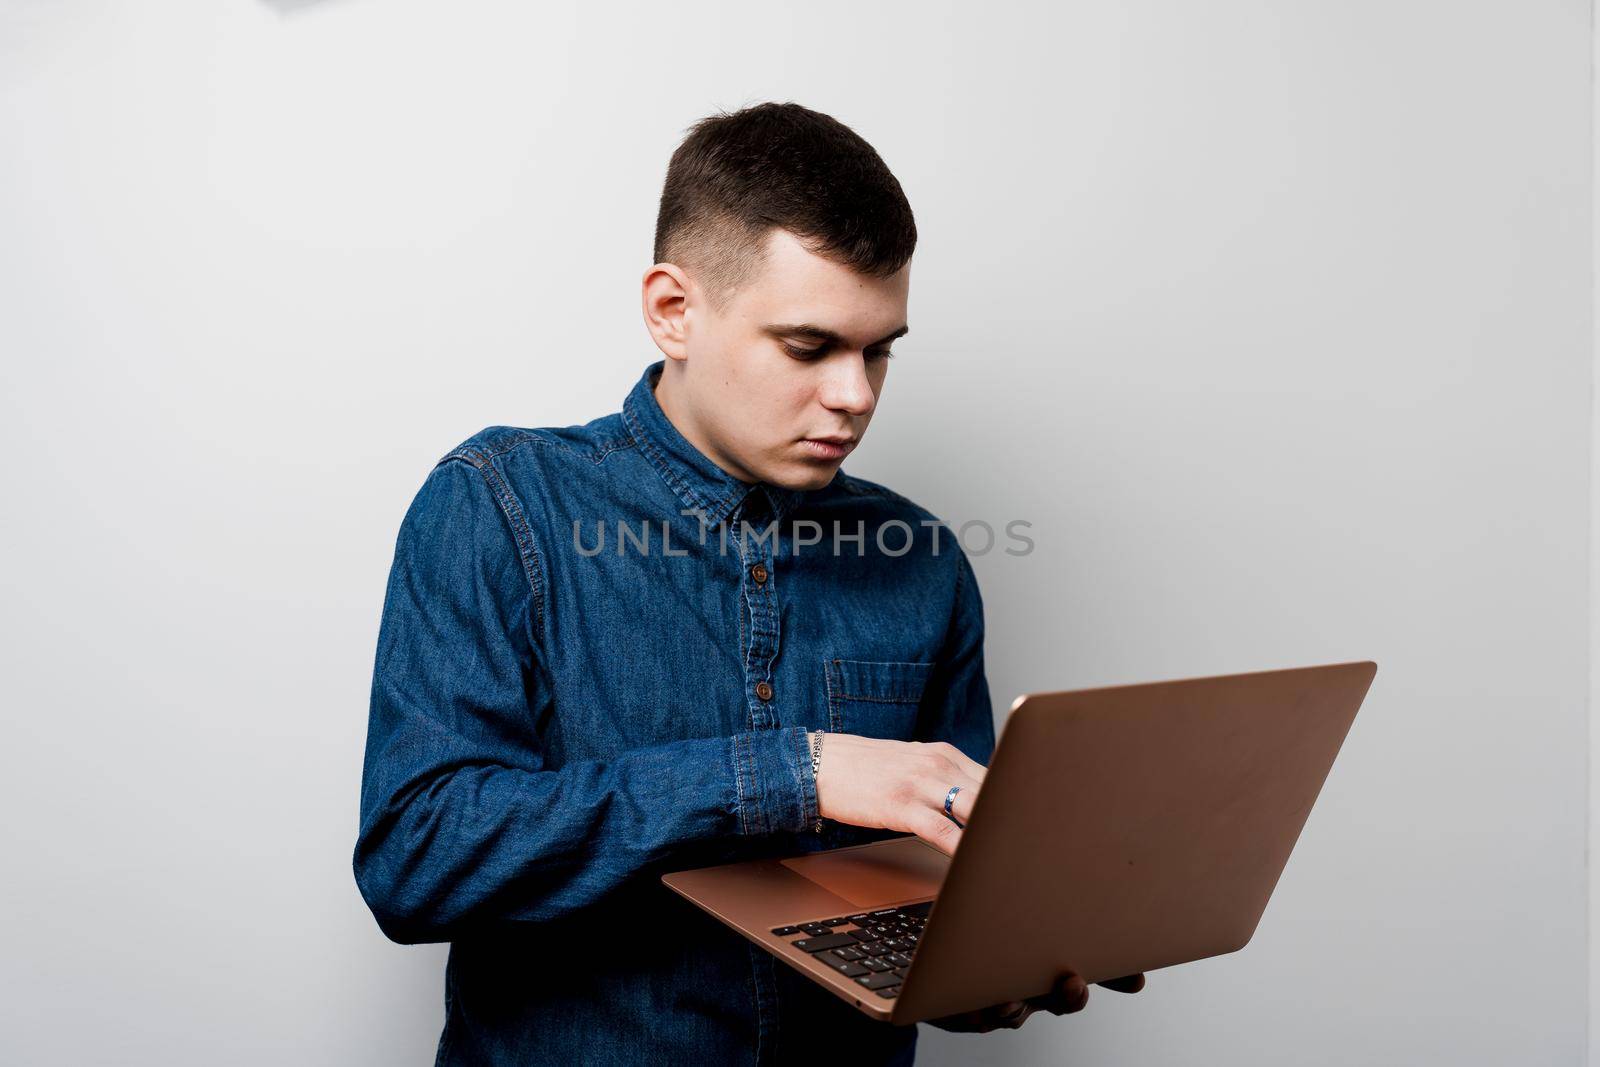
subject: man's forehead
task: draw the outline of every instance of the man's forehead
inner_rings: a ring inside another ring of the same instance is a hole
[[[740,316],[756,329],[769,333],[791,335],[846,344],[882,344],[909,331],[906,316],[908,267],[888,278],[871,277],[791,245],[770,259],[760,277],[740,294]]]

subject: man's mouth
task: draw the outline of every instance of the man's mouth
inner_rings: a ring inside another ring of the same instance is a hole
[[[859,438],[845,436],[836,436],[832,437],[809,437],[802,440],[801,445],[812,457],[825,460],[841,459],[854,448]]]

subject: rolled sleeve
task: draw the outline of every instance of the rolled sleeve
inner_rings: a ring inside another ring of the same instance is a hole
[[[812,771],[806,730],[802,727],[783,727],[762,731],[745,731],[734,736],[734,757],[740,832],[746,836],[786,831],[796,832],[808,829],[817,819],[816,782]]]

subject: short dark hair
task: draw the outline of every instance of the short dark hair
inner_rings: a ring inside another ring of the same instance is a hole
[[[765,102],[730,113],[723,111],[695,122],[671,158],[659,206],[653,262],[671,262],[691,272],[718,308],[763,267],[765,235],[779,227],[803,240],[811,251],[865,274],[886,278],[902,268],[912,257],[917,238],[913,214],[900,184],[871,145],[838,120],[792,102]]]

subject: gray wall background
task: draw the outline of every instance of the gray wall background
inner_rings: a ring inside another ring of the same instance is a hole
[[[1590,7],[1574,0],[1000,4],[530,5],[501,1],[0,0],[0,583],[0,804],[0,1059],[16,1063],[429,1063],[441,1018],[443,948],[390,945],[365,913],[349,871],[368,690],[383,585],[400,516],[436,456],[485,424],[562,425],[612,411],[654,351],[637,307],[661,176],[684,126],[715,108],[792,98],[853,124],[895,168],[919,215],[909,343],[899,346],[878,418],[847,469],[896,486],[950,520],[1032,521],[1035,553],[979,557],[996,708],[1025,691],[1374,657],[1380,674],[1253,943],[1240,954],[1156,974],[1137,998],[1097,990],[1087,1012],[981,1037],[922,1031],[927,1064],[1573,1064],[1585,1058],[1591,313]]]

